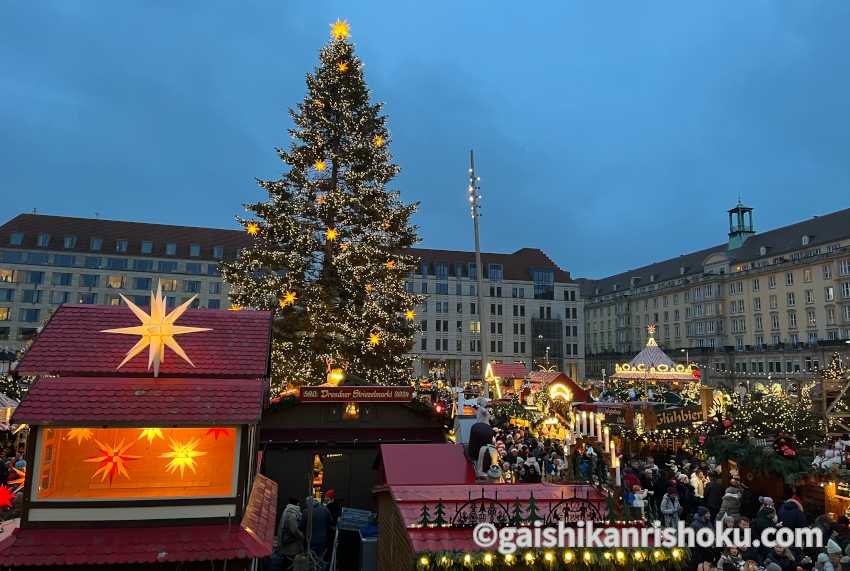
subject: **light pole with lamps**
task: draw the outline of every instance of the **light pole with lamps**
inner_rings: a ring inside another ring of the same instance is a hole
[[[680,349],[680,353],[685,353],[685,365],[687,366],[689,363],[689,354],[688,349]]]

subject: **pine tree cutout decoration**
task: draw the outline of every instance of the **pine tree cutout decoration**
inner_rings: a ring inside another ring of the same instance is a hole
[[[531,494],[528,503],[526,521],[532,523],[535,521],[542,520],[542,517],[538,513],[537,501],[532,492]]]
[[[445,507],[440,498],[435,507],[434,517],[433,524],[438,527],[446,526],[448,522],[445,518]]]
[[[516,498],[513,504],[511,512],[511,525],[516,526],[521,525],[524,521],[524,519],[521,506],[518,498]]]
[[[420,518],[417,523],[421,527],[428,527],[432,523],[430,519],[430,511],[427,504],[423,504],[421,510],[420,514]]]
[[[272,350],[272,389],[325,383],[328,362],[347,363],[347,372],[379,385],[408,384],[412,370],[412,360],[405,355],[412,347],[414,331],[413,310],[423,297],[406,292],[404,277],[415,269],[416,260],[404,252],[418,242],[416,230],[410,220],[417,204],[403,204],[398,193],[386,187],[399,171],[389,152],[390,136],[380,104],[371,103],[360,59],[355,56],[346,21],[332,25],[332,40],[321,50],[319,66],[307,76],[307,96],[290,112],[293,122],[290,148],[277,151],[287,168],[280,179],[259,181],[269,200],[245,205],[250,216],[238,219],[252,241],[233,262],[221,263],[221,273],[230,286],[231,306],[271,310],[276,314]]]

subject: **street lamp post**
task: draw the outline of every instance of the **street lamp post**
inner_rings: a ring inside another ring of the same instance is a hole
[[[687,366],[689,363],[689,356],[688,349],[680,349],[681,354],[682,353],[685,353],[685,365]]]

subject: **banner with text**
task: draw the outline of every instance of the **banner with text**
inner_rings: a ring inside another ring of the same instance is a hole
[[[299,391],[299,401],[304,402],[347,402],[351,401],[366,402],[409,402],[413,400],[414,387],[390,386],[353,386],[349,387],[301,387]]]

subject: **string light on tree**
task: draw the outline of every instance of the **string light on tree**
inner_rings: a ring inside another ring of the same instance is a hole
[[[380,103],[373,102],[361,71],[363,67],[350,40],[350,27],[343,19],[330,24],[331,39],[321,51],[317,68],[308,74],[304,101],[292,109],[292,143],[277,152],[285,167],[280,179],[258,181],[269,197],[265,201],[246,205],[248,216],[237,219],[245,226],[252,222],[262,227],[248,248],[241,249],[236,259],[220,264],[222,276],[230,286],[230,302],[235,305],[273,311],[279,308],[281,291],[298,291],[298,309],[275,323],[272,342],[272,394],[294,386],[326,383],[326,359],[346,363],[346,369],[373,384],[408,384],[414,362],[410,356],[415,334],[413,322],[398,318],[424,299],[404,289],[404,278],[419,262],[406,252],[419,241],[411,219],[417,205],[403,203],[398,192],[389,188],[400,168],[392,162],[386,117]],[[367,341],[375,331],[380,332],[380,351]],[[364,295],[367,283],[379,294]],[[315,167],[318,160],[324,161],[324,172]]]

